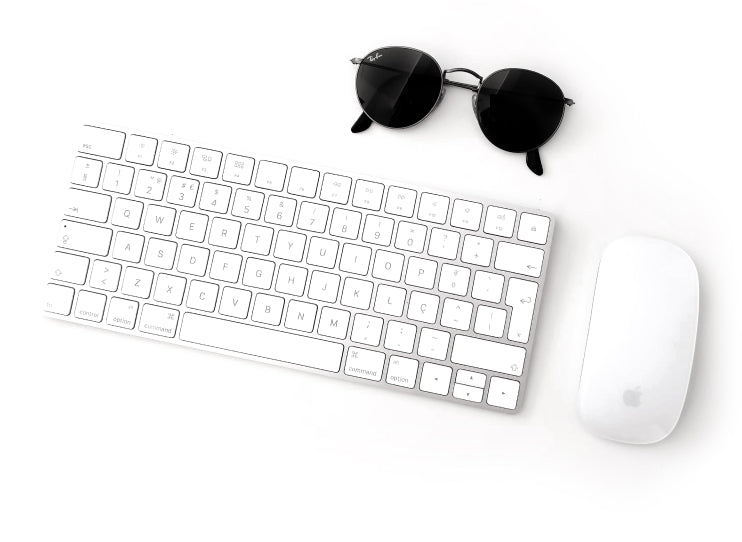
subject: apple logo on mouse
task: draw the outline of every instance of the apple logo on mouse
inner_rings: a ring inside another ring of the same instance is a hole
[[[641,404],[641,399],[642,393],[641,389],[638,385],[636,388],[630,389],[625,390],[623,394],[623,401],[627,406],[634,407],[639,407]]]

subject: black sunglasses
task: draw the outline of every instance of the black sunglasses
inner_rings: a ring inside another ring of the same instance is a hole
[[[499,70],[484,78],[473,71],[465,68],[442,70],[433,57],[423,51],[406,47],[385,47],[374,51],[362,58],[354,58],[350,61],[358,65],[356,84],[357,95],[363,112],[351,129],[354,134],[368,129],[373,122],[391,128],[402,128],[414,125],[426,118],[436,107],[445,93],[445,85],[468,89],[475,93],[472,100],[474,111],[482,131],[489,141],[499,148],[511,152],[525,152],[527,165],[532,172],[540,176],[543,171],[538,149],[550,139],[559,127],[564,114],[565,105],[574,105],[573,101],[565,97],[558,85],[545,76],[529,70],[512,68]],[[447,79],[446,74],[464,71],[480,80],[477,86]]]

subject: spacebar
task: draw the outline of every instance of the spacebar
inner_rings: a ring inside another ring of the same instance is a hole
[[[179,338],[184,341],[253,356],[334,372],[338,372],[341,364],[343,349],[341,344],[293,334],[191,313],[184,313]]]

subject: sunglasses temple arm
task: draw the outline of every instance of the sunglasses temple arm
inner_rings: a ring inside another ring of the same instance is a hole
[[[361,113],[361,114],[351,128],[351,133],[358,133],[362,132],[366,130],[371,126],[373,122],[365,113]]]
[[[529,169],[535,174],[539,176],[543,174],[543,169],[540,157],[539,149],[535,149],[526,152],[526,162]]]

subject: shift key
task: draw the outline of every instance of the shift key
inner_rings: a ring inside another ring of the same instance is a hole
[[[112,235],[112,230],[109,229],[76,222],[68,220],[62,220],[58,238],[58,247],[103,256],[107,255],[110,247]]]

